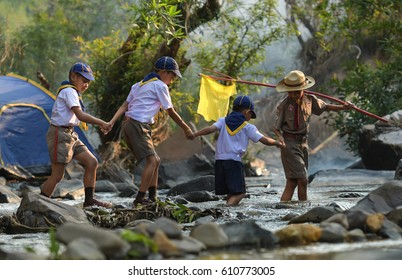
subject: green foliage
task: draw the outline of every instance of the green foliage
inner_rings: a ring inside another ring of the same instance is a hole
[[[177,208],[172,212],[172,215],[177,222],[180,223],[190,223],[196,219],[196,212],[194,211],[182,204],[176,204]]]
[[[336,88],[338,94],[343,95],[358,107],[379,116],[384,116],[402,108],[402,97],[401,93],[402,89],[402,60],[400,55],[392,57],[394,58],[387,62],[383,62],[377,61],[376,68],[366,64],[360,64],[350,69],[342,81],[336,78],[332,81]],[[331,116],[334,120],[333,126],[339,130],[341,136],[348,136],[346,141],[350,150],[358,154],[358,136],[360,128],[364,125],[376,122],[377,120],[355,111],[334,114]],[[398,45],[392,45],[392,49],[395,51],[394,47],[399,48]]]
[[[255,67],[265,60],[264,56],[266,47],[290,34],[291,29],[282,23],[281,19],[276,10],[276,1],[268,0],[263,1],[257,1],[252,4],[241,1],[232,1],[230,5],[226,5],[224,9],[216,20],[210,22],[206,27],[201,29],[191,36],[192,44],[196,43],[195,61],[203,68],[217,70],[235,78],[245,75],[256,78],[271,76],[275,73],[267,73],[264,69]],[[258,90],[257,87],[244,86],[239,84],[238,89],[245,94],[251,89]]]
[[[150,249],[152,253],[156,253],[158,251],[158,247],[156,243],[151,239],[145,235],[133,232],[133,231],[125,229],[121,233],[121,237],[125,240],[130,243],[138,243]],[[128,256],[136,258],[142,256],[141,252],[132,249],[128,252]]]
[[[60,249],[60,246],[57,240],[56,239],[55,229],[52,226],[49,231],[50,243],[49,247],[50,255],[52,259],[59,259],[60,257],[59,253]]]
[[[0,49],[1,56],[0,65],[0,71],[4,73],[13,72],[35,80],[37,71],[42,72],[49,82],[53,91],[57,90],[60,82],[68,78],[68,72],[72,64],[82,59],[79,48],[74,38],[79,35],[86,40],[109,34],[124,18],[120,5],[115,5],[123,1],[117,0],[113,1],[103,0],[72,0],[38,1],[22,1],[20,8],[25,6],[26,14],[20,22],[25,23],[19,25],[13,24],[7,20],[6,30],[7,44],[1,42]]]

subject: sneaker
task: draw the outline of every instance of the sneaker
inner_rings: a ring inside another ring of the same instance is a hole
[[[100,207],[108,208],[112,208],[112,204],[108,202],[104,202],[94,199],[93,199],[89,202],[84,202],[83,206],[84,208],[89,207],[97,206]]]
[[[138,206],[147,206],[152,204],[155,203],[147,198],[144,198],[140,200],[135,199],[133,203],[133,208],[137,207]]]

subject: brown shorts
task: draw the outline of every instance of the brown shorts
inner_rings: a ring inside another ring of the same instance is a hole
[[[63,163],[67,164],[71,161],[73,157],[83,152],[88,150],[84,143],[79,139],[77,133],[75,132],[73,127],[59,127],[51,125],[48,130],[46,138],[50,157],[52,163]]]
[[[286,148],[281,148],[281,158],[286,178],[289,179],[294,179],[307,178],[308,160],[308,146],[307,141],[302,141],[294,139],[289,139],[285,138]]]
[[[148,156],[153,155],[157,155],[152,139],[151,135],[151,126],[148,124],[139,122],[130,118],[125,118],[123,125],[123,134],[124,140],[130,149],[133,153],[138,164],[143,159]]]

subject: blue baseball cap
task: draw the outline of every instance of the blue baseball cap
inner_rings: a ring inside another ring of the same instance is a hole
[[[171,57],[167,56],[163,56],[156,61],[155,66],[155,70],[165,70],[174,72],[178,77],[182,78],[182,76],[179,70],[179,67],[176,61]]]
[[[254,110],[254,104],[251,98],[247,96],[243,95],[236,97],[236,98],[233,103],[233,106],[236,106],[244,108],[249,109],[251,110],[252,114],[251,118],[255,119],[256,118],[256,114]]]
[[[95,80],[93,74],[92,70],[89,65],[87,65],[82,62],[77,62],[72,67],[71,66],[70,73],[78,73],[87,79],[91,81]]]

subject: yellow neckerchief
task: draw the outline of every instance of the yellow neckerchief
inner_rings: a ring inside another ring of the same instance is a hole
[[[66,88],[72,88],[76,90],[78,95],[81,108],[84,112],[85,108],[82,99],[81,95],[78,90],[74,85],[69,84],[65,84],[65,85],[60,86],[58,90],[57,91],[57,95],[58,95],[60,91]],[[81,121],[81,125],[84,130],[87,131],[88,129],[88,127],[86,123]]]
[[[227,126],[229,125],[226,125],[226,129],[228,133],[232,136],[233,136],[239,132],[243,127],[247,125],[248,122],[246,121],[245,120],[242,124],[233,131]]]
[[[141,81],[140,82],[140,86],[142,86],[153,81],[157,81],[159,79],[156,77],[153,78],[148,80],[144,82],[143,80]]]

